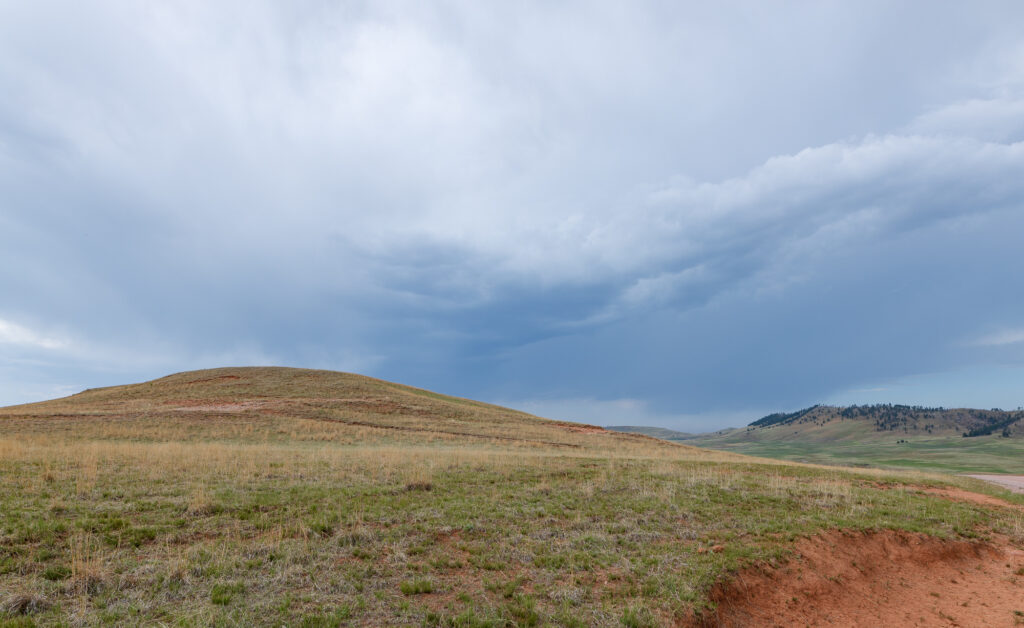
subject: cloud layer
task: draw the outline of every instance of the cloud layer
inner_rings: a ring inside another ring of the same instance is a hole
[[[55,2],[0,9],[0,195],[0,365],[7,382],[1,401],[29,400],[43,391],[116,382],[224,362],[289,364],[355,370],[458,394],[579,408],[639,408],[651,419],[769,410],[813,403],[837,392],[968,364],[1020,364],[1019,343],[990,341],[1024,325],[1019,240],[1024,217],[1024,12],[1014,3],[933,6],[928,19],[886,2],[765,8],[755,4],[529,4],[485,9],[473,3],[256,3],[155,7],[112,2],[89,6]]]

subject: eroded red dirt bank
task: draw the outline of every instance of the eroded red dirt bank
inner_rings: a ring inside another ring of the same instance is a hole
[[[895,626],[944,626],[977,627],[1024,626],[1024,551],[1004,543],[1000,545],[943,540],[905,532],[883,531],[871,533],[832,532],[796,542],[796,556],[778,568],[762,567],[748,569],[714,591],[711,598],[719,605],[716,612],[695,625],[731,627],[792,626],[847,626],[866,627]]]

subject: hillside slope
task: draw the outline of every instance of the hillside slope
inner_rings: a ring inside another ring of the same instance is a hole
[[[1024,538],[1019,518],[1024,499],[974,479],[919,474],[812,467],[703,449],[546,418],[351,374],[279,368],[229,368],[183,373],[140,384],[92,390],[59,400],[0,409],[0,626],[128,625],[377,626],[694,626],[708,623],[716,592],[742,568],[771,565],[801,549],[792,539],[864,538],[845,549],[852,566],[881,562],[864,551],[902,537],[891,531],[913,530],[915,541],[939,548],[927,573],[959,578],[961,571],[996,573],[975,601],[1006,615],[998,604],[1019,592],[1008,565]],[[825,623],[840,596],[827,596],[801,624]],[[980,544],[978,538],[998,539],[999,547]],[[802,595],[796,582],[785,598]],[[950,550],[967,561],[949,563]],[[992,560],[977,560],[983,548]]]
[[[706,434],[685,440],[686,444],[752,455],[826,464],[853,464],[894,467],[907,467],[958,472],[1024,473],[1024,411],[928,408],[887,404],[883,405],[840,407],[818,405],[797,412],[768,415],[745,427]]]
[[[888,433],[903,434],[975,437],[996,434],[1007,437],[1014,435],[1024,436],[1024,411],[987,410],[964,408],[936,408],[888,404],[840,407],[817,405],[792,413],[779,413],[766,416],[751,423],[749,428],[764,428],[776,426],[807,427],[824,427],[849,420],[859,422],[860,427],[869,422],[872,431],[883,436]]]
[[[285,440],[290,442],[323,441],[347,444],[398,444],[497,445],[517,448],[556,448],[571,451],[628,451],[633,448],[658,450],[676,446],[639,435],[618,434],[596,426],[545,419],[503,407],[444,395],[360,375],[329,371],[274,367],[241,367],[185,372],[138,384],[92,389],[62,399],[0,408],[0,420],[10,430],[25,433],[74,432],[77,438],[153,440],[177,439],[215,441]],[[695,457],[708,454],[690,447]]]

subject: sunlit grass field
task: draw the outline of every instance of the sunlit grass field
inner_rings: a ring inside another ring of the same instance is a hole
[[[687,621],[706,608],[708,588],[742,565],[783,557],[794,537],[828,529],[900,529],[973,539],[1004,535],[1024,543],[1022,509],[980,507],[925,494],[922,488],[952,483],[1024,503],[1006,493],[971,480],[926,474],[831,469],[760,460],[542,419],[498,408],[348,375],[282,369],[232,369],[186,374],[133,388],[105,389],[67,400],[0,410],[0,624],[5,625],[161,625],[658,626]]]

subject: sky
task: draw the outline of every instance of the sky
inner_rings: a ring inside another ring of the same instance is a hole
[[[0,405],[47,399],[92,387],[141,381],[183,370],[232,365],[281,365],[350,371],[565,419],[608,425],[645,424],[696,432],[741,425],[768,413],[823,403],[890,403],[1016,408],[1024,396],[1024,3],[1007,2],[647,2],[316,2],[69,2],[0,2]]]

